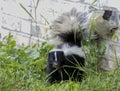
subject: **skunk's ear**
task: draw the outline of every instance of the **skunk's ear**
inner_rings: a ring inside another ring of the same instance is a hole
[[[103,17],[103,19],[108,20],[109,20],[112,14],[112,11],[108,10],[105,10]]]

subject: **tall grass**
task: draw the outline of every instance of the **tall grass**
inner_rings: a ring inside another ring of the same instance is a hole
[[[31,47],[22,45],[20,46],[16,45],[16,43],[13,39],[11,34],[10,34],[4,38],[4,42],[0,42],[0,91],[119,91],[120,89],[120,74],[119,69],[115,70],[116,71],[104,72],[99,72],[95,70],[94,69],[94,65],[93,68],[91,63],[91,65],[86,67],[85,70],[87,74],[85,76],[82,81],[83,82],[75,82],[70,80],[66,81],[62,81],[62,82],[51,85],[50,86],[47,82],[46,84],[46,76],[45,67],[47,58],[47,54],[48,52],[52,47],[50,46],[45,43],[41,44],[40,47],[39,47],[35,45]]]

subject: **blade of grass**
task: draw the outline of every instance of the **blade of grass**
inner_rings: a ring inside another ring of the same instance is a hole
[[[37,8],[40,0],[37,0],[36,7]]]
[[[48,25],[50,25],[47,19],[41,14],[40,15],[45,21]]]
[[[24,11],[33,19],[34,19],[30,12],[20,3],[19,4]]]
[[[91,5],[92,5],[98,0],[94,0]]]
[[[91,43],[91,39],[94,27],[94,21],[92,21],[91,24],[90,29],[89,40]]]

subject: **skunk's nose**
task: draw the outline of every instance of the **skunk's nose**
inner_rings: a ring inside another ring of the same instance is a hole
[[[111,31],[110,29],[111,33],[115,32],[118,28],[119,27],[114,27],[116,28],[112,28]]]
[[[53,62],[53,67],[55,68],[59,68],[60,67],[60,63],[56,62]]]

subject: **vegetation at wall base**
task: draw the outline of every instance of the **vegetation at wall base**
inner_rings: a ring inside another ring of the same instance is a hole
[[[39,47],[35,45],[31,47],[22,45],[16,45],[16,43],[13,39],[13,35],[9,34],[8,36],[4,37],[4,38],[3,42],[0,42],[0,91],[119,91],[120,89],[120,69],[114,70],[116,71],[103,72],[99,72],[93,68],[88,67],[85,68],[86,74],[84,77],[82,82],[74,82],[70,80],[66,81],[62,81],[62,82],[51,85],[46,82],[46,78],[45,67],[47,58],[47,54],[48,52],[52,47],[46,44],[47,43],[42,43]]]

